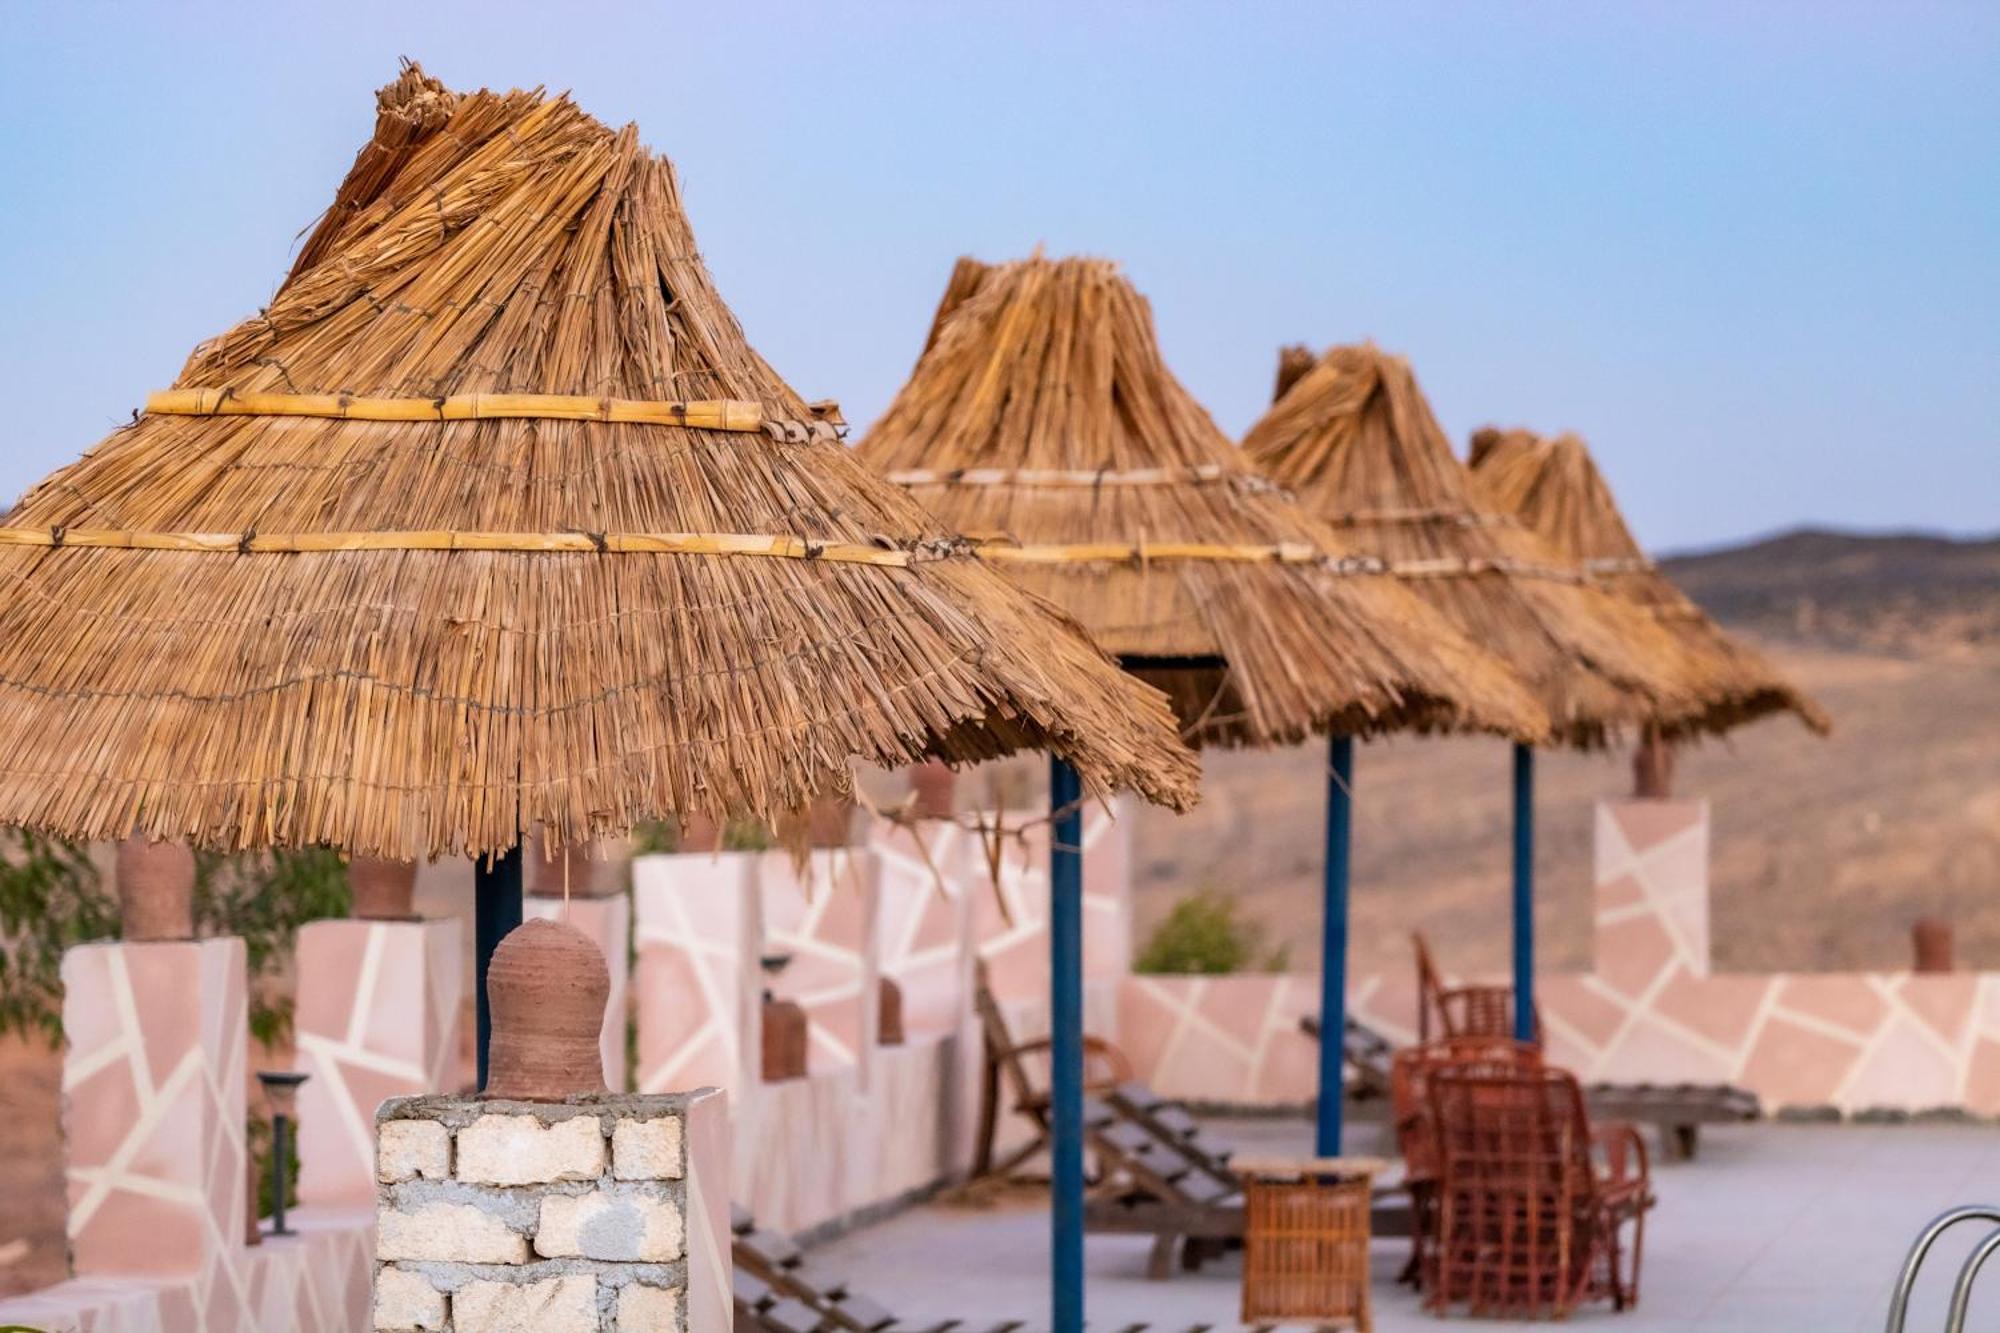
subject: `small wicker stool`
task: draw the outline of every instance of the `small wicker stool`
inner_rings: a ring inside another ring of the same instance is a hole
[[[1326,1325],[1348,1323],[1360,1333],[1372,1333],[1369,1250],[1372,1178],[1389,1164],[1373,1159],[1232,1159],[1231,1168],[1243,1181],[1245,1196],[1244,1258],[1241,1315],[1242,1323],[1305,1322]]]

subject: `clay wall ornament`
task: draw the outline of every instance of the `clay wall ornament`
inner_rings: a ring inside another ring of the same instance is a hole
[[[948,820],[955,818],[957,773],[943,762],[931,761],[914,767],[910,772],[913,816],[919,819]]]
[[[691,814],[680,817],[680,835],[676,850],[682,853],[714,853],[720,849],[722,831],[717,821],[708,815],[700,814]]]
[[[532,1101],[560,1101],[576,1096],[607,1093],[599,1043],[610,986],[608,967],[599,949],[582,931],[559,921],[534,919],[509,932],[496,949],[487,974],[492,1030],[486,1097]]]
[[[899,984],[891,977],[884,975],[879,978],[878,995],[878,1045],[886,1047],[903,1045],[906,1041],[903,1010],[903,993]]]
[[[184,843],[156,840],[137,832],[119,845],[116,860],[116,877],[121,913],[123,939],[130,943],[185,941],[194,939],[193,906],[195,863],[192,851]]]
[[[547,897],[595,898],[615,895],[618,889],[616,869],[594,844],[571,844],[550,855],[544,847],[530,858],[532,866],[532,882],[528,892]]]
[[[350,860],[347,874],[351,895],[351,915],[358,920],[401,921],[415,920],[414,901],[417,867],[414,861],[401,861],[357,856]]]
[[[1639,799],[1671,799],[1675,761],[1674,752],[1671,743],[1648,731],[1633,754],[1634,796]]]

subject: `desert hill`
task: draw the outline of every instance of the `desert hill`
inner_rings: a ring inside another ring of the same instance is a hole
[[[1667,572],[1726,626],[1767,651],[1833,713],[1834,737],[1819,741],[1790,719],[1770,719],[1682,756],[1676,791],[1713,802],[1715,950],[1719,968],[1807,970],[1906,964],[1910,920],[1929,913],[1954,922],[1962,964],[2000,968],[2000,541],[1799,531],[1735,547],[1665,559]],[[1397,741],[1359,748],[1354,853],[1354,947],[1358,967],[1407,967],[1407,930],[1422,925],[1455,968],[1500,968],[1507,948],[1509,755],[1501,741]],[[1184,820],[1148,811],[1139,826],[1138,927],[1140,937],[1178,897],[1201,885],[1229,890],[1294,968],[1316,965],[1324,748],[1210,756],[1204,805]],[[1584,966],[1589,948],[1590,819],[1594,799],[1630,788],[1626,754],[1545,754],[1539,763],[1538,856],[1541,955],[1549,967]]]

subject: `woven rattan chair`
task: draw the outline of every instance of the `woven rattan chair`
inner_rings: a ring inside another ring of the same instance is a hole
[[[1637,1302],[1644,1214],[1653,1202],[1644,1143],[1630,1125],[1591,1126],[1577,1080],[1564,1070],[1526,1067],[1450,1067],[1433,1070],[1426,1079],[1437,1171],[1437,1239],[1425,1295],[1426,1305],[1440,1312],[1462,1304],[1476,1314],[1563,1317],[1584,1300],[1609,1299],[1621,1311]]]
[[[1657,1131],[1663,1161],[1690,1161],[1698,1152],[1700,1131],[1704,1125],[1752,1122],[1761,1117],[1761,1104],[1754,1092],[1728,1083],[1693,1083],[1597,1082],[1585,1088],[1586,1103],[1594,1116],[1652,1124]],[[1420,1043],[1434,1036],[1513,1037],[1513,990],[1507,985],[1445,986],[1422,933],[1412,933],[1419,988],[1418,1030]],[[1538,1043],[1544,1030],[1539,1008],[1533,1016]],[[1354,1041],[1350,1033],[1350,1063]]]
[[[1435,1037],[1514,1037],[1514,992],[1511,985],[1489,983],[1446,985],[1421,931],[1411,935],[1419,992],[1418,1037],[1420,1043]],[[1534,1029],[1538,1040],[1542,1027],[1539,1011],[1534,1014]]]
[[[1539,1068],[1542,1062],[1539,1048],[1502,1038],[1447,1037],[1396,1052],[1390,1066],[1390,1102],[1396,1141],[1404,1163],[1404,1178],[1411,1204],[1411,1254],[1399,1281],[1429,1287],[1437,1230],[1438,1169],[1435,1127],[1430,1120],[1429,1081],[1435,1072],[1448,1068],[1473,1071]]]

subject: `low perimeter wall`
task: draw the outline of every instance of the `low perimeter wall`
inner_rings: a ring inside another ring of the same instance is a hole
[[[795,1232],[829,1227],[960,1175],[970,1163],[979,1107],[981,1039],[972,1005],[975,963],[981,964],[1023,1039],[1044,1027],[1047,985],[1048,825],[1017,814],[997,842],[954,820],[874,825],[863,846],[814,852],[802,867],[785,851],[647,856],[633,862],[639,1028],[638,1089],[646,1094],[709,1086],[728,1090],[734,1131],[734,1198],[767,1227]],[[1114,1022],[1116,989],[1128,968],[1129,823],[1093,807],[1084,817],[1086,986],[1098,1031]],[[802,1006],[808,1017],[807,1076],[769,1083],[760,1076],[764,991]],[[886,980],[899,992],[903,1033],[900,1045],[880,1042],[881,988]],[[767,975],[761,962],[783,955],[784,969]],[[1009,1115],[1002,1134],[1020,1133]]]
[[[1833,1107],[1843,1112],[1956,1110],[2000,1115],[2000,973],[1713,974],[1709,946],[1709,816],[1702,801],[1625,801],[1600,803],[1595,824],[1595,961],[1591,973],[1545,975],[1536,990],[1552,1057],[1587,1080],[1734,1083],[1756,1092],[1767,1110]],[[1298,1021],[1318,1010],[1318,977],[1310,975],[1242,975],[1225,977],[1127,976],[1118,989],[1117,1037],[1141,1075],[1163,1093],[1206,1102],[1262,1107],[1303,1104],[1315,1096],[1317,1051]],[[1416,987],[1413,970],[1357,977],[1349,987],[1351,1012],[1398,1044],[1415,1039]]]

